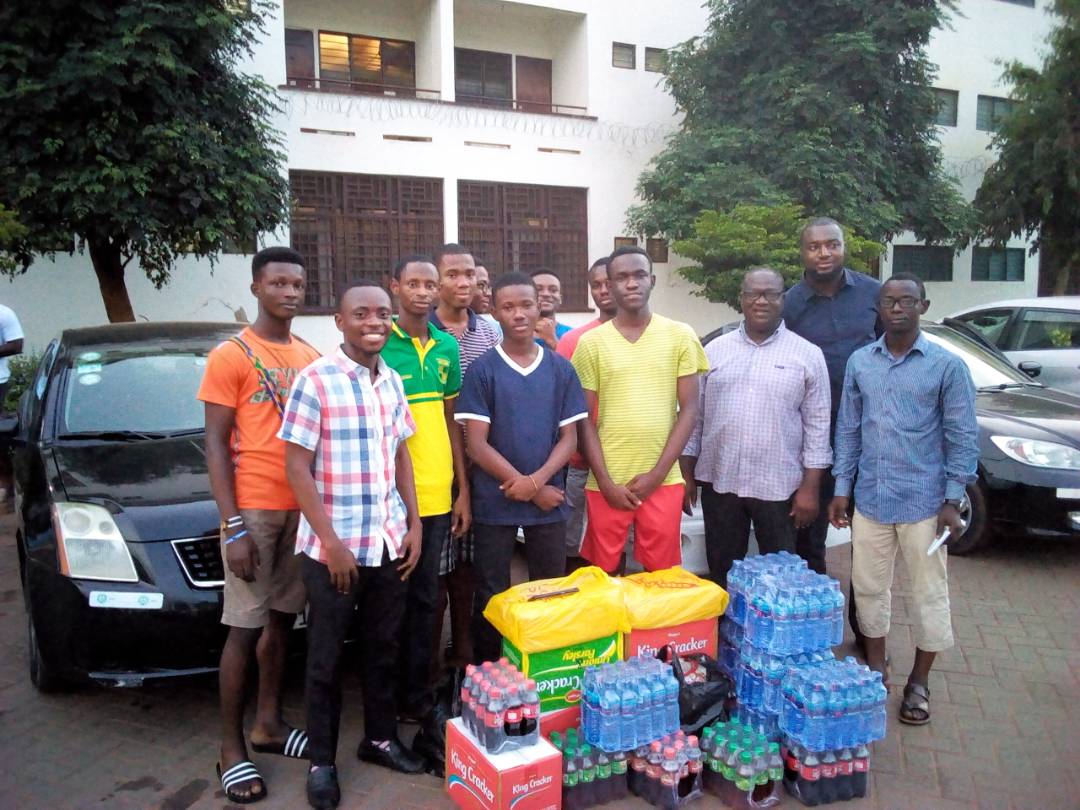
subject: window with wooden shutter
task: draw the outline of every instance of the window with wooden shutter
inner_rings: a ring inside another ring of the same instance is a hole
[[[583,188],[495,183],[463,180],[458,182],[458,240],[503,273],[513,270],[528,271],[543,266],[556,271],[562,278],[563,310],[584,310],[588,308],[587,275],[588,251],[587,190]]]
[[[286,65],[287,84],[291,86],[306,87],[314,87],[315,75],[314,40],[312,30],[285,29]]]
[[[291,245],[305,257],[307,276],[306,307],[309,312],[330,312],[336,304],[336,292],[353,280],[368,279],[387,286],[392,265],[400,256],[417,252],[428,253],[444,241],[443,225],[443,180],[435,178],[329,173],[290,170],[291,194],[295,202],[290,222]]]
[[[415,94],[415,43],[407,41],[344,33],[319,31],[319,58],[320,88],[396,96],[411,96]]]

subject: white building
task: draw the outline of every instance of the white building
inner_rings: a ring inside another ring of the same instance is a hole
[[[310,313],[297,320],[297,331],[325,350],[337,342],[332,320],[326,316],[334,285],[352,276],[384,279],[395,256],[459,240],[474,249],[495,272],[547,264],[564,275],[565,322],[580,323],[590,316],[583,271],[593,258],[609,253],[624,233],[624,217],[639,173],[678,125],[674,105],[660,84],[662,50],[703,31],[707,18],[699,0],[681,0],[660,4],[646,0],[561,0],[528,4],[511,0],[285,0],[278,5],[250,68],[279,89],[285,105],[277,127],[284,133],[291,184],[297,203],[289,233],[268,236],[263,243],[290,242],[308,258]],[[1050,26],[1046,1],[963,0],[952,29],[936,34],[930,56],[942,66],[937,86],[957,93],[955,124],[942,128],[942,142],[969,195],[977,188],[989,139],[975,119],[982,97],[1004,97],[995,58],[1036,60]],[[227,255],[211,270],[206,262],[182,261],[165,290],[155,291],[135,265],[128,268],[128,287],[137,316],[149,319],[218,319],[255,314],[249,290],[249,256]],[[40,262],[0,295],[22,318],[30,346],[40,348],[62,328],[103,322],[104,310],[87,255]],[[736,317],[730,309],[694,296],[662,242],[649,240],[658,275],[654,309],[691,323],[702,334]],[[1038,259],[1024,258],[1021,281],[971,283],[971,250],[951,261],[951,281],[930,285],[936,314],[974,302],[1034,293]],[[901,264],[944,273],[907,238],[887,253],[884,273]],[[1014,253],[1001,258],[979,257],[990,275],[1017,273]]]

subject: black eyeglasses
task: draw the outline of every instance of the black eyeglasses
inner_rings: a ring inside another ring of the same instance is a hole
[[[898,298],[888,297],[882,297],[879,301],[880,306],[886,310],[890,310],[898,303],[903,310],[913,310],[918,304],[921,299],[911,296],[903,296]]]
[[[748,303],[752,303],[762,298],[767,302],[771,304],[775,304],[781,300],[784,294],[782,291],[763,291],[761,292],[741,292],[740,296],[742,300]]]

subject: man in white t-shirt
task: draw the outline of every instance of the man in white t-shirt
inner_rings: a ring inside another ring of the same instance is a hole
[[[8,357],[22,353],[23,349],[24,335],[20,324],[13,310],[0,304],[0,410],[8,389],[11,375],[8,363]]]

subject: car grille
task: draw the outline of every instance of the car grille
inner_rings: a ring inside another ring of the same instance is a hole
[[[188,580],[195,588],[214,588],[224,586],[224,571],[220,548],[220,537],[217,532],[198,538],[173,540],[172,545]]]

